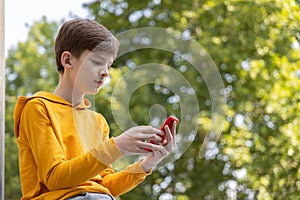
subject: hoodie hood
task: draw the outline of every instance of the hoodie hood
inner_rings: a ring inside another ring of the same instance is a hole
[[[41,91],[36,93],[33,96],[29,97],[22,96],[18,97],[18,98],[14,111],[14,132],[16,137],[18,138],[19,136],[19,126],[20,120],[24,106],[26,105],[26,103],[32,99],[39,98],[43,101],[48,101],[54,103],[63,104],[67,106],[73,107],[77,109],[85,109],[90,107],[91,105],[91,103],[85,97],[81,103],[75,106],[72,106],[72,104],[61,97],[49,92]]]

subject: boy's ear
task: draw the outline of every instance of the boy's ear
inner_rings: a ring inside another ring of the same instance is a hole
[[[61,62],[64,68],[68,69],[72,68],[71,59],[72,54],[68,51],[64,51],[61,56]]]

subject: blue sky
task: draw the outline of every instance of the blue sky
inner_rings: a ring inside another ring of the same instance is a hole
[[[59,20],[63,18],[68,19],[70,12],[79,16],[80,17],[86,17],[87,13],[85,9],[81,8],[83,3],[89,2],[92,0],[5,0],[5,56],[7,55],[7,51],[12,45],[16,45],[20,41],[24,41],[27,37],[28,30],[25,26],[26,23],[30,24],[34,21],[38,20],[42,18],[45,14],[49,20]]]

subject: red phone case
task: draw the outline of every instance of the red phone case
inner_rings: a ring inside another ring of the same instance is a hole
[[[165,128],[166,124],[172,132],[172,125],[175,120],[176,124],[178,124],[179,120],[179,119],[173,116],[169,116],[165,121],[164,124],[160,127],[160,131],[161,129],[164,133],[164,135],[160,137],[162,137],[162,142],[166,140],[166,134],[164,126]],[[145,148],[144,149],[150,152],[152,152],[152,150]],[[153,143],[154,142],[150,140],[149,142]]]

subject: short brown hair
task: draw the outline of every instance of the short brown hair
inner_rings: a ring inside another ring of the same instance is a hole
[[[83,51],[88,50],[92,51],[96,48],[98,50],[107,50],[111,52],[116,55],[119,47],[119,42],[106,27],[95,21],[87,19],[74,19],[64,23],[61,27],[56,38],[55,43],[55,52],[57,68],[58,72],[64,72],[64,68],[61,62],[61,56],[64,51],[68,51],[76,57],[79,57]]]

